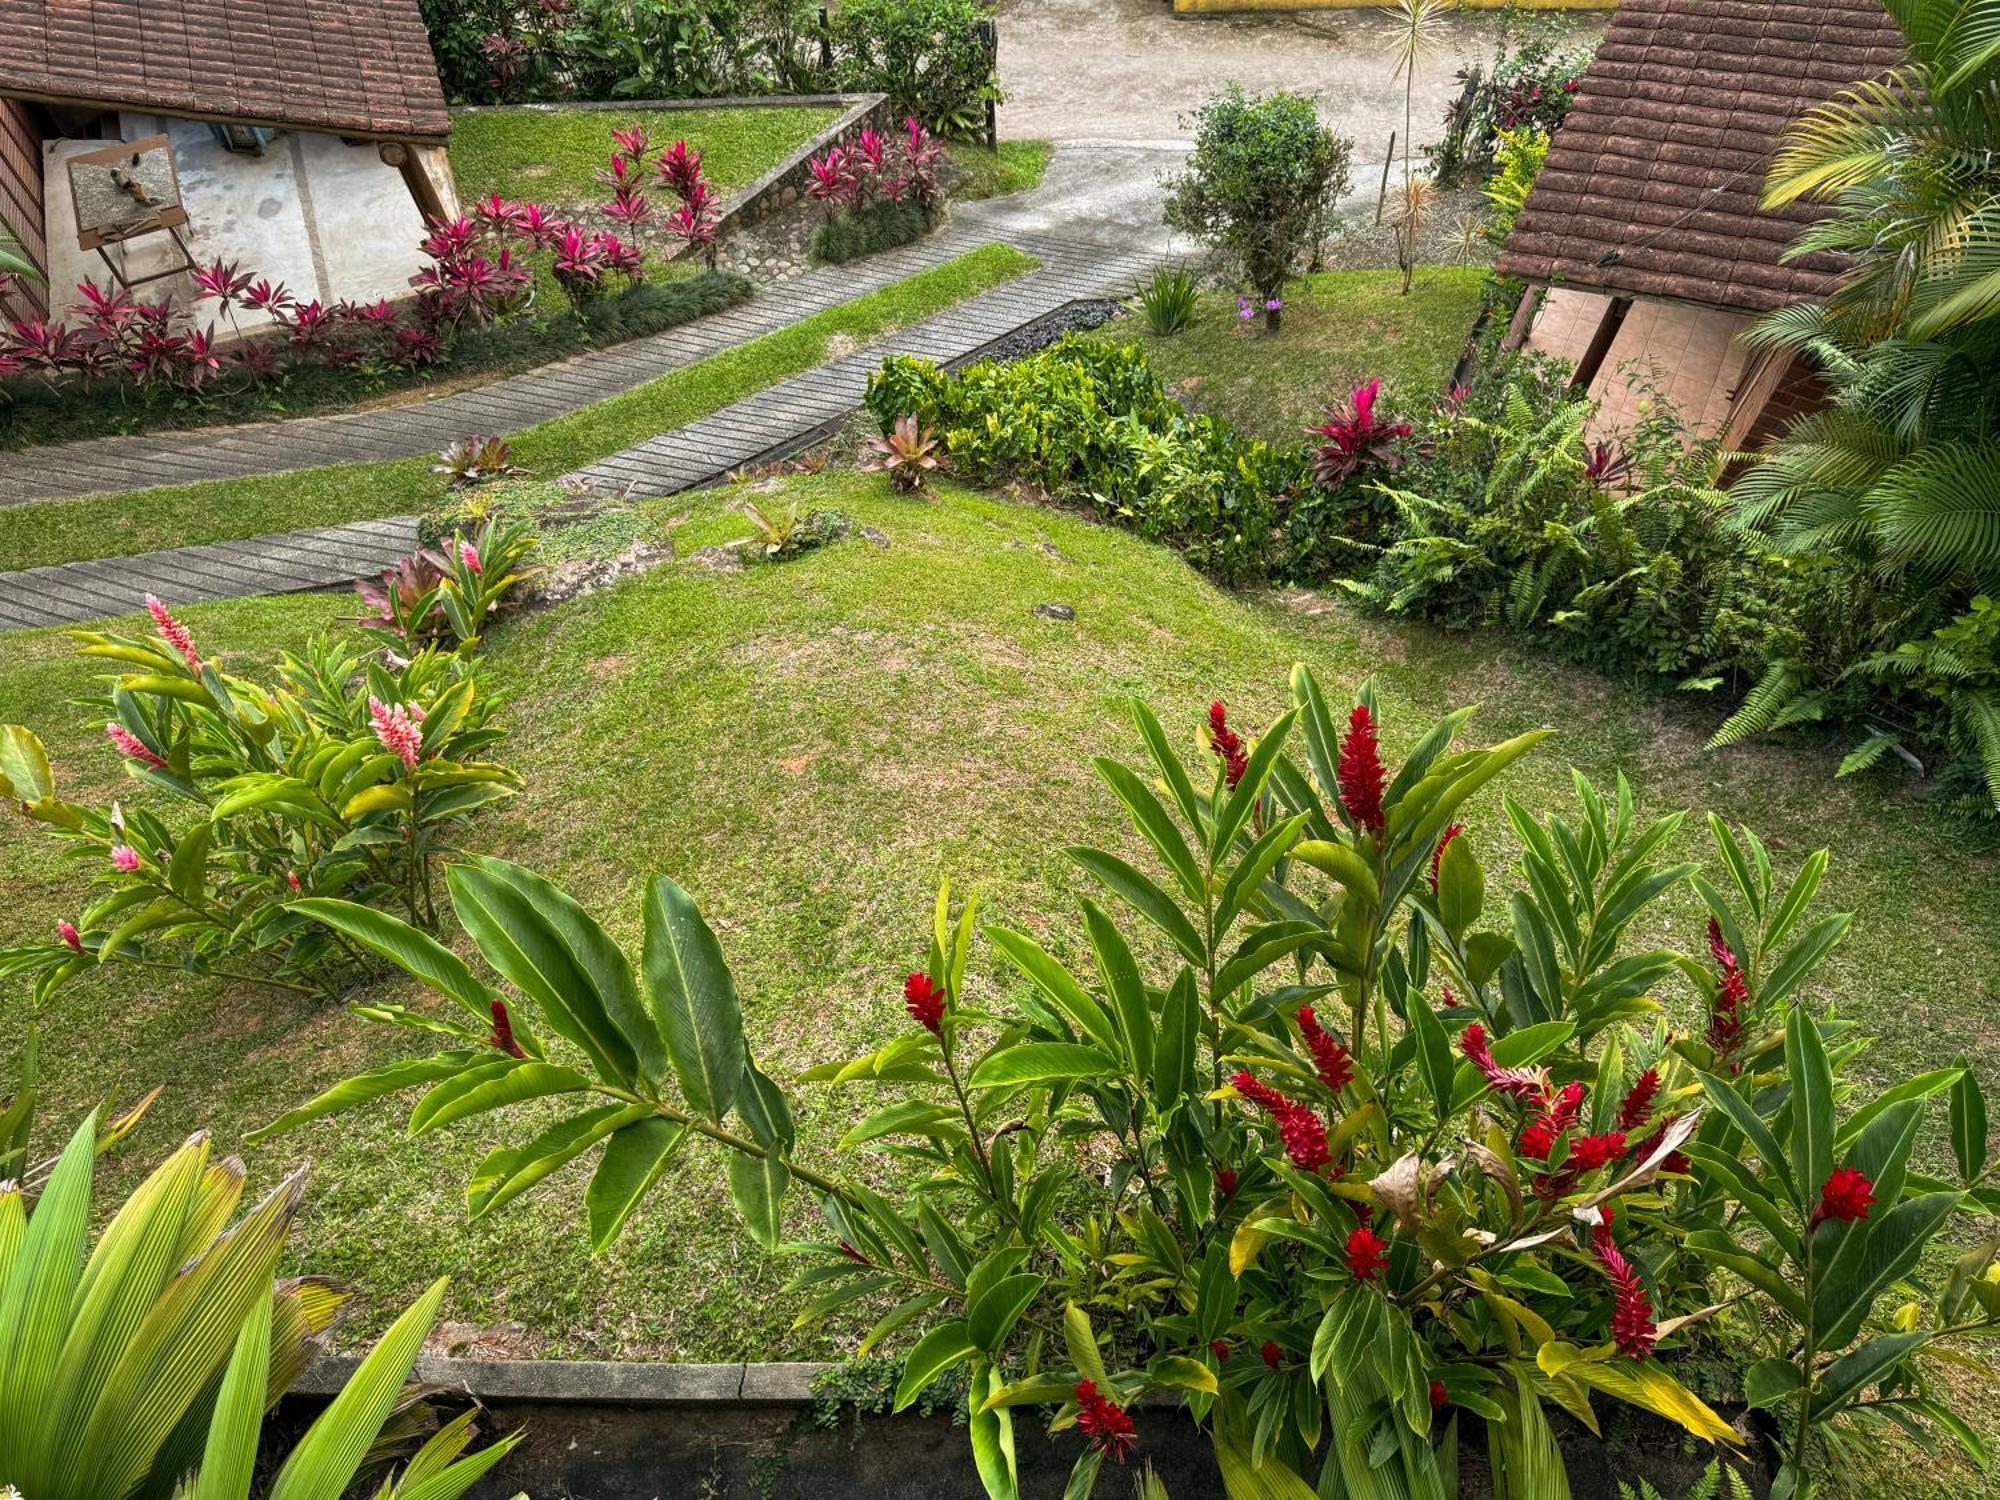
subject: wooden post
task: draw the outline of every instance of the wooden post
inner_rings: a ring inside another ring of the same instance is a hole
[[[1612,297],[1570,381],[1570,390],[1584,394],[1589,390],[1612,346],[1632,304],[1631,297]]]
[[[385,141],[378,144],[378,155],[385,165],[398,169],[425,223],[446,221],[452,216],[414,147],[402,142]]]
[[[821,68],[830,71],[833,64],[833,57],[829,13],[826,7],[821,6],[818,11],[818,30]]]
[[[1378,204],[1374,222],[1378,228],[1382,222],[1386,198],[1387,184],[1394,160],[1397,132],[1392,130],[1389,140],[1378,196]]]

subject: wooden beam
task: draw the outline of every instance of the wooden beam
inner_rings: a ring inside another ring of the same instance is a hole
[[[407,142],[385,140],[377,149],[383,163],[399,170],[425,223],[450,219],[451,214],[424,166],[420,152]]]
[[[1609,302],[1591,340],[1577,366],[1570,382],[1570,390],[1586,393],[1594,381],[1613,345],[1632,304],[1632,297],[1613,297]]]

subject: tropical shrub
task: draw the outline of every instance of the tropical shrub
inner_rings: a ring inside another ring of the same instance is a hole
[[[1743,525],[1762,531],[1786,555],[1837,559],[1891,595],[1873,638],[1843,660],[1813,662],[1796,653],[1776,659],[1723,738],[1826,714],[1829,705],[1863,695],[1870,714],[1850,768],[1875,762],[1890,741],[1957,752],[1981,774],[1988,810],[2000,809],[2000,705],[1988,670],[1950,663],[1945,635],[1978,634],[1976,599],[2000,587],[2000,301],[1994,265],[2000,238],[2000,187],[1990,166],[2000,126],[1992,107],[2000,66],[1991,38],[2000,19],[1997,0],[1956,0],[1933,11],[1888,7],[1904,33],[1910,61],[1889,76],[1859,84],[1793,123],[1773,159],[1764,197],[1768,207],[1807,201],[1822,207],[1790,252],[1838,251],[1852,267],[1830,299],[1774,314],[1755,335],[1768,349],[1804,354],[1831,384],[1831,405],[1795,422],[1733,487]],[[1916,691],[1887,690],[1905,670],[1926,674]]]
[[[1002,100],[991,33],[992,10],[983,0],[847,0],[833,11],[828,34],[836,86],[850,91],[887,93],[894,118],[916,117],[928,129],[948,138],[966,139],[984,132],[989,105]]]
[[[356,591],[373,612],[359,621],[386,645],[397,651],[452,636],[462,651],[476,648],[489,615],[511,602],[507,596],[537,571],[526,565],[539,543],[528,520],[493,515],[470,538],[456,533],[437,548],[421,547],[381,574],[378,583],[357,580]]]
[[[809,248],[814,260],[838,264],[915,240],[930,228],[942,196],[937,173],[943,147],[926,127],[913,116],[908,118],[892,152],[887,142],[873,128],[860,131],[851,142],[837,143],[809,161],[808,195],[822,206],[825,221],[813,234]]]
[[[282,658],[269,685],[226,672],[157,601],[149,601],[158,630],[144,639],[96,631],[72,632],[82,655],[120,669],[88,707],[103,717],[106,737],[136,783],[169,799],[170,816],[114,799],[107,808],[64,801],[42,743],[23,725],[0,726],[0,795],[67,845],[89,875],[90,897],[50,940],[0,950],[0,974],[33,974],[38,1002],[80,973],[111,962],[230,977],[336,998],[357,976],[357,952],[289,908],[297,896],[321,893],[401,908],[415,923],[433,924],[432,870],[472,813],[512,792],[518,778],[487,755],[505,733],[495,722],[496,697],[483,689],[467,656],[426,649],[405,660],[365,659],[324,637]]]
[[[94,1115],[79,1127],[33,1198],[17,1181],[0,1187],[0,1345],[9,1351],[0,1391],[0,1490],[51,1500],[117,1500],[146,1495],[186,1495],[192,1500],[250,1500],[263,1419],[306,1366],[308,1338],[328,1327],[346,1295],[317,1278],[274,1279],[287,1235],[302,1198],[303,1173],[288,1179],[230,1226],[246,1182],[241,1162],[217,1159],[207,1135],[197,1135],[167,1159],[108,1221],[86,1259],[100,1128]],[[441,1280],[399,1317],[259,1493],[273,1500],[331,1500],[396,1449],[395,1429],[407,1429],[405,1382],[438,1311],[445,1285]],[[374,1491],[383,1500],[456,1500],[508,1454],[519,1434],[462,1457],[474,1435],[470,1412],[436,1432]]]
[[[1446,112],[1444,134],[1436,144],[1424,148],[1437,183],[1446,188],[1483,178],[1501,164],[1505,134],[1519,131],[1551,137],[1574,105],[1595,49],[1594,42],[1572,43],[1567,27],[1549,17],[1510,19],[1488,67],[1460,71],[1465,86]]]
[[[1665,858],[1682,816],[1641,820],[1623,779],[1609,796],[1578,776],[1579,815],[1536,815],[1503,798],[1523,878],[1491,896],[1469,802],[1544,738],[1537,730],[1485,749],[1456,749],[1469,709],[1416,734],[1400,767],[1385,760],[1369,692],[1338,716],[1299,667],[1289,708],[1253,741],[1215,704],[1201,729],[1209,769],[1192,773],[1151,711],[1132,705],[1148,768],[1095,762],[1150,854],[1145,870],[1104,849],[1066,851],[1102,890],[1080,902],[1086,971],[940,889],[927,954],[901,988],[911,1029],[882,1048],[801,1075],[865,1095],[842,1146],[905,1165],[901,1202],[854,1174],[800,1163],[786,1094],[753,1060],[721,945],[680,885],[653,877],[637,964],[568,896],[519,866],[480,858],[448,871],[454,905],[494,981],[394,917],[334,898],[300,902],[300,911],[398,964],[457,1007],[446,1019],[368,1006],[364,1016],[446,1036],[446,1051],[350,1079],[274,1121],[265,1135],[414,1087],[416,1132],[534,1099],[565,1101],[564,1114],[485,1158],[470,1187],[472,1213],[490,1213],[571,1160],[597,1158],[586,1201],[593,1245],[606,1246],[675,1157],[698,1136],[723,1147],[731,1196],[756,1242],[794,1258],[806,1322],[868,1308],[867,1346],[906,1339],[898,1408],[950,1370],[969,1379],[969,1438],[988,1495],[1017,1496],[1013,1412],[1038,1405],[1083,1439],[1068,1494],[1080,1497],[1137,1443],[1141,1395],[1174,1392],[1210,1435],[1233,1498],[1322,1494],[1454,1495],[1460,1412],[1478,1413],[1505,1493],[1559,1500],[1569,1493],[1547,1406],[1594,1427],[1597,1396],[1646,1409],[1727,1450],[1744,1439],[1675,1376],[1679,1359],[1739,1323],[1770,1351],[1743,1376],[1744,1395],[1787,1431],[1785,1492],[1808,1494],[1824,1425],[1875,1407],[1954,1435],[1963,1425],[1924,1392],[1920,1357],[1941,1339],[1991,1329],[2000,1299],[1989,1242],[1934,1291],[1916,1282],[1917,1261],[1958,1214],[1991,1211],[1991,1155],[1978,1083],[1963,1065],[1928,1073],[1866,1100],[1842,1072],[1865,1039],[1800,997],[1850,919],[1811,915],[1827,854],[1810,854],[1786,881],[1756,837],[1709,819],[1725,878]],[[1663,896],[1689,885],[1709,912],[1692,952],[1639,942]],[[1949,1092],[1957,1169],[1951,1182],[1910,1170],[1909,1153],[1923,1115]],[[796,1182],[817,1196],[825,1231],[808,1244],[787,1233],[786,1195]],[[1684,982],[1703,1021],[1668,1030],[1657,995]],[[1017,978],[1009,991],[973,979],[980,935]]]
[[[1501,131],[1495,148],[1493,172],[1482,189],[1489,209],[1480,229],[1483,236],[1494,246],[1504,246],[1545,163],[1552,139],[1547,133],[1531,128]]]
[[[1323,238],[1333,204],[1351,185],[1351,142],[1320,123],[1313,100],[1282,91],[1252,99],[1233,85],[1201,107],[1195,117],[1195,145],[1185,170],[1169,180],[1164,213],[1167,225],[1209,244],[1227,260],[1264,310],[1267,328],[1279,327],[1284,285]]]
[[[904,415],[939,434],[955,470],[978,483],[1021,479],[1183,551],[1194,565],[1226,581],[1249,581],[1269,574],[1286,547],[1283,533],[1292,495],[1308,482],[1303,454],[1241,437],[1215,417],[1189,414],[1167,394],[1136,348],[1105,345],[1071,336],[1029,357],[1006,363],[980,363],[951,376],[921,358],[891,357],[871,380],[866,402],[886,435]]]
[[[861,466],[864,471],[886,473],[893,489],[905,492],[920,491],[927,475],[944,467],[945,461],[937,451],[939,445],[934,432],[928,428],[920,429],[915,417],[906,415],[896,419],[884,436],[866,439],[866,447],[873,456]]]

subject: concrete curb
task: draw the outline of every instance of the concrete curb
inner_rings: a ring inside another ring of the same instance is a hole
[[[822,1372],[840,1367],[822,1362],[703,1364],[538,1360],[505,1361],[462,1359],[425,1353],[417,1362],[413,1377],[426,1384],[488,1402],[520,1402],[675,1407],[804,1407],[814,1403],[813,1382]],[[362,1362],[359,1355],[316,1354],[289,1393],[298,1396],[330,1397],[338,1392]]]

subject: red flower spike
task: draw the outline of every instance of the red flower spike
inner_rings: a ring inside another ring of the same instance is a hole
[[[1274,1370],[1281,1367],[1283,1356],[1282,1350],[1275,1342],[1265,1341],[1261,1346],[1259,1352],[1261,1358],[1266,1365]]]
[[[1739,966],[1737,957],[1725,942],[1717,919],[1711,916],[1707,924],[1707,940],[1714,960],[1719,968],[1726,971],[1734,969]]]
[[[1386,784],[1386,776],[1380,757],[1376,728],[1372,715],[1366,705],[1356,705],[1351,714],[1349,728],[1340,741],[1337,772],[1339,800],[1351,819],[1379,840],[1384,828],[1382,798]]]
[[[1862,1172],[1851,1168],[1838,1168],[1833,1171],[1823,1186],[1820,1201],[1811,1215],[1809,1228],[1830,1220],[1849,1222],[1868,1218],[1873,1201],[1874,1185]]]
[[[1233,1169],[1221,1168],[1215,1172],[1215,1186],[1218,1196],[1225,1201],[1232,1199],[1238,1187],[1238,1175]]]
[[[911,973],[905,981],[904,996],[907,1010],[912,1018],[935,1035],[941,1036],[941,1025],[945,1009],[946,996],[943,989],[935,986],[926,973]]]
[[[58,922],[57,927],[59,938],[73,952],[81,954],[84,950],[78,930],[73,923],[65,919]]]
[[[110,722],[105,725],[107,737],[118,751],[127,758],[137,761],[148,768],[157,769],[165,767],[166,761],[147,747],[139,738],[121,724]]]
[[[1446,1388],[1443,1382],[1432,1379],[1429,1383],[1428,1392],[1430,1405],[1433,1411],[1441,1410],[1447,1403],[1448,1398]]]
[[[1089,1448],[1122,1465],[1137,1445],[1136,1426],[1129,1413],[1099,1393],[1094,1382],[1086,1380],[1075,1385],[1074,1392],[1079,1408],[1077,1426],[1084,1435]]]
[[[1708,1044],[1719,1060],[1729,1060],[1729,1072],[1739,1071],[1740,1064],[1729,1059],[1743,1039],[1747,1019],[1742,1010],[1748,998],[1748,987],[1736,955],[1723,939],[1718,922],[1711,916],[1707,935],[1711,953],[1720,971],[1720,984],[1712,1008],[1707,1038]]]
[[[1460,1040],[1461,1051],[1476,1067],[1495,1091],[1524,1102],[1538,1101],[1546,1096],[1546,1076],[1539,1070],[1501,1067],[1493,1057],[1483,1026],[1475,1022],[1465,1028]]]
[[[1210,1351],[1219,1363],[1226,1363],[1230,1352],[1230,1347],[1226,1341],[1221,1339],[1212,1340],[1209,1346]]]
[[[1464,829],[1460,823],[1452,823],[1444,831],[1434,848],[1430,864],[1429,877],[1430,887],[1434,894],[1438,890],[1441,861],[1447,847]]]
[[[1277,1125],[1281,1141],[1290,1160],[1300,1170],[1317,1176],[1331,1162],[1326,1127],[1313,1110],[1258,1081],[1248,1071],[1239,1071],[1231,1081],[1238,1094],[1262,1108]]]
[[[516,1058],[525,1058],[526,1054],[515,1039],[507,1006],[503,1000],[495,998],[491,1006],[491,1011],[493,1030],[488,1039],[489,1044]]]
[[[1224,765],[1227,785],[1232,791],[1238,786],[1247,768],[1248,752],[1242,738],[1227,726],[1225,705],[1217,700],[1211,704],[1208,717],[1211,750]]]
[[[1611,1230],[1612,1210],[1607,1206],[1603,1211],[1603,1222],[1593,1231],[1592,1246],[1595,1256],[1613,1285],[1615,1299],[1611,1328],[1612,1337],[1620,1353],[1635,1360],[1646,1360],[1652,1353],[1657,1337],[1649,1296],[1636,1271],[1615,1244]]]
[[[1572,1083],[1556,1091],[1545,1099],[1538,1114],[1522,1131],[1519,1141],[1519,1154],[1533,1159],[1546,1161],[1558,1139],[1574,1126],[1580,1117],[1584,1094],[1581,1083]]]
[[[1619,1128],[1626,1131],[1635,1130],[1649,1119],[1660,1084],[1660,1076],[1657,1068],[1647,1068],[1639,1077],[1621,1104],[1618,1119]]]
[[[1297,1021],[1321,1082],[1329,1090],[1337,1092],[1353,1080],[1353,1069],[1349,1052],[1318,1024],[1313,1007],[1302,1006],[1297,1015]]]
[[[1584,1136],[1574,1143],[1564,1171],[1581,1175],[1613,1163],[1625,1154],[1627,1137],[1622,1131],[1603,1134]]]
[[[1350,1233],[1346,1243],[1345,1257],[1348,1270],[1359,1281],[1377,1280],[1386,1264],[1387,1243],[1366,1225],[1358,1227]]]

